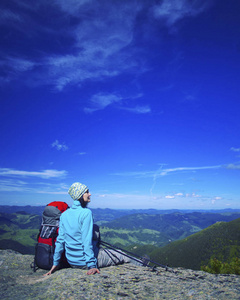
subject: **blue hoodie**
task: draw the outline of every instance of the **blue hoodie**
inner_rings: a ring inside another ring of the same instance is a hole
[[[91,210],[87,208],[82,208],[82,207],[79,201],[75,201],[72,207],[64,212],[60,217],[59,232],[56,243],[56,246],[53,261],[53,265],[58,265],[61,259],[61,255],[65,248],[65,254],[69,264],[77,266],[86,266],[90,269],[91,268],[97,268],[97,260],[94,256],[93,248],[92,244],[93,224],[93,219]]]

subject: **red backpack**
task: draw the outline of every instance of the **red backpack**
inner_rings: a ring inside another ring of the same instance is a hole
[[[53,258],[55,247],[55,242],[58,235],[60,215],[70,207],[64,202],[59,201],[55,201],[48,204],[45,208],[42,215],[42,222],[37,239],[37,244],[35,248],[35,254],[33,266],[34,272],[35,272],[37,268],[45,269],[46,270],[50,270],[53,264]],[[61,260],[63,264],[67,263],[64,253]]]

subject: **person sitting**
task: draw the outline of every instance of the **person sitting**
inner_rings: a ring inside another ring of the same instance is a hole
[[[61,214],[59,226],[59,233],[55,245],[55,251],[53,259],[53,265],[49,272],[43,275],[50,275],[59,268],[61,256],[64,250],[65,250],[66,259],[71,267],[75,268],[86,269],[89,276],[97,273],[100,273],[99,268],[117,264],[128,263],[132,260],[122,254],[111,249],[99,248],[99,238],[97,230],[92,230],[97,226],[93,224],[93,220],[92,211],[87,207],[90,200],[91,195],[87,186],[79,182],[75,182],[70,186],[68,193],[74,201],[74,203],[71,208]]]

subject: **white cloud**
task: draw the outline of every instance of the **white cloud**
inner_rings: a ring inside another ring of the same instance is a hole
[[[52,83],[54,82],[56,89],[59,91],[63,90],[67,85],[77,85],[88,79],[95,80],[101,80],[107,77],[113,77],[119,74],[121,71],[120,69],[116,68],[107,67],[106,62],[101,58],[94,58],[95,54],[88,53],[88,49],[84,50],[79,50],[80,52],[75,55],[57,56],[48,57],[46,60],[46,64],[49,69],[49,74]]]
[[[240,148],[231,147],[231,149],[229,150],[236,152],[240,152]]]
[[[216,196],[218,197],[213,198],[216,200],[222,200],[222,197]]]
[[[66,191],[54,191],[40,190],[42,191],[37,191],[38,194],[44,194],[59,195],[66,195],[69,193]]]
[[[150,113],[152,109],[148,106],[149,105],[145,106],[127,107],[126,103],[122,104],[123,100],[124,102],[134,100],[141,97],[142,96],[141,94],[134,97],[130,97],[124,98],[118,94],[103,93],[99,93],[94,95],[93,95],[91,99],[90,100],[90,107],[85,107],[84,110],[87,113],[91,113],[100,110],[104,109],[109,106],[116,104],[118,109],[125,110],[134,113],[139,114],[143,114]]]
[[[33,62],[29,60],[21,58],[12,57],[8,57],[8,65],[11,66],[12,66],[13,70],[19,72],[23,72],[28,71],[33,69],[33,68],[36,64]]]
[[[216,165],[218,166],[211,166],[195,167],[182,167],[172,168],[161,170],[159,175],[162,176],[164,176],[168,174],[169,173],[185,171],[188,171],[193,172],[199,170],[200,170],[217,169],[223,167],[220,165]]]
[[[169,174],[169,173],[182,172],[186,172],[184,171],[194,172],[199,170],[203,170],[216,169],[222,168],[222,165],[215,165],[217,166],[212,166],[194,167],[181,167],[165,169],[162,169],[162,167],[156,171],[142,171],[130,172],[114,173],[111,175],[127,176],[140,177],[144,178],[145,177],[151,177],[156,178],[160,176],[165,176]]]
[[[120,108],[123,109],[133,113],[142,114],[150,113],[151,112],[151,108],[147,105],[145,106],[137,106],[133,108],[125,107]]]
[[[16,68],[20,72],[24,72],[36,65],[38,67],[37,72],[33,73],[25,82],[32,85],[43,84],[49,84],[54,85],[56,89],[60,91],[68,85],[79,85],[84,81],[89,79],[96,80],[101,80],[108,77],[112,77],[127,71],[136,71],[136,67],[140,73],[142,60],[137,60],[133,54],[135,50],[133,46],[128,49],[126,49],[132,42],[136,16],[142,4],[134,1],[126,2],[117,1],[111,2],[107,1],[77,0],[54,0],[46,4],[44,0],[44,6],[48,4],[49,11],[54,10],[57,24],[64,24],[64,28],[59,29],[54,26],[44,24],[33,18],[32,10],[41,14],[43,6],[41,2],[33,6],[27,1],[21,0],[14,9],[8,10],[2,10],[2,22],[8,23],[8,26],[13,27],[22,34],[22,38],[26,41],[27,37],[33,39],[37,36],[49,34],[49,41],[52,35],[59,42],[60,47],[62,38],[70,40],[68,50],[64,52],[48,52],[47,47],[33,49],[32,53],[38,53],[39,57],[32,59],[36,62],[28,61],[23,57],[29,57],[29,55],[21,55],[19,50],[10,58],[6,56],[3,60],[8,74],[8,80],[1,79],[3,83],[9,82],[16,77],[12,73]],[[21,21],[23,23],[20,28],[18,23]],[[27,32],[25,28],[31,28]],[[75,19],[72,23],[71,18]],[[64,22],[67,18],[68,22]]]
[[[32,71],[35,67],[37,64],[34,62],[30,60],[24,58],[7,56],[6,58],[0,60],[0,66],[5,72],[4,76],[0,76],[0,82],[1,84],[5,84],[11,82],[12,79],[18,78],[19,75],[25,72]]]
[[[1,178],[0,183],[0,191],[3,192],[12,192],[30,191],[30,189],[31,188],[27,187],[28,183],[21,180],[6,179],[2,180]]]
[[[155,173],[154,171],[132,171],[134,172],[128,171],[130,172],[125,172],[113,173],[109,175],[123,176],[138,177],[145,178],[150,177],[154,177]]]
[[[62,151],[60,150],[64,151],[68,150],[68,148],[64,143],[60,144],[58,140],[54,140],[56,141],[51,144],[52,148],[56,148],[58,151]]]
[[[140,62],[136,60],[132,52],[135,47],[131,47],[127,50],[124,49],[131,44],[133,37],[134,23],[138,10],[139,5],[134,2],[99,2],[88,1],[87,5],[83,5],[86,1],[81,2],[78,4],[74,1],[68,2],[67,0],[65,5],[61,0],[61,8],[65,11],[72,14],[76,13],[77,17],[87,14],[89,16],[79,19],[79,23],[68,33],[75,39],[75,53],[72,55],[57,55],[47,58],[46,63],[49,68],[49,73],[55,77],[56,86],[58,90],[62,90],[66,85],[73,84],[78,84],[88,79],[99,80],[110,77],[113,77],[124,72],[138,69],[138,74],[141,69]]]
[[[166,199],[174,199],[176,197],[169,195],[165,196]]]
[[[211,203],[214,205],[220,201],[218,200],[223,200],[223,198],[218,196],[217,196],[213,198],[212,197]],[[228,204],[225,205],[228,206]]]
[[[186,0],[163,0],[158,4],[154,6],[153,11],[155,18],[161,18],[165,20],[168,26],[172,26],[174,24],[178,21],[186,17],[193,17],[201,13],[207,9],[211,3],[211,1],[207,1],[193,0],[192,1]]]
[[[198,198],[203,197],[194,193],[187,193],[186,192],[185,197]]]
[[[90,113],[99,110],[101,110],[115,103],[117,103],[121,101],[123,99],[119,96],[114,94],[109,94],[99,93],[94,95],[93,95],[90,101],[91,107],[89,108],[85,108],[84,111]]]
[[[184,194],[179,192],[180,193],[176,193],[173,195],[166,195],[165,198],[168,199],[183,198],[200,198],[203,196],[193,193],[188,193]]]
[[[5,21],[16,22],[22,22],[22,18],[16,13],[15,13],[8,9],[1,9],[0,12],[0,17],[1,15],[0,22],[0,23],[7,22]]]
[[[177,193],[176,192],[175,196],[183,196],[183,193],[179,193],[181,192]]]
[[[43,46],[32,51],[37,57],[27,60],[25,56],[20,57],[19,51],[10,59],[6,57],[4,61],[9,69],[8,74],[8,80],[1,79],[3,83],[10,82],[14,78],[12,71],[16,69],[22,73],[30,70],[34,70],[25,82],[32,85],[43,84],[53,85],[58,91],[62,91],[66,86],[73,85],[80,86],[85,80],[102,80],[125,73],[140,74],[150,69],[146,65],[146,56],[143,48],[139,49],[135,42],[137,37],[145,38],[141,26],[137,26],[139,13],[144,10],[147,24],[150,16],[149,11],[155,1],[118,1],[64,0],[43,1],[33,5],[28,1],[18,1],[17,13],[12,10],[4,10],[4,20],[12,20],[8,26],[15,22],[16,29],[20,20],[23,24],[21,28],[21,33],[26,43],[26,39],[48,34],[48,40],[53,39],[59,47],[60,52],[49,50]],[[206,1],[195,0],[191,1],[185,0],[164,0],[153,7],[154,17],[166,19],[169,26],[186,16],[195,16],[205,10],[210,0]],[[35,20],[31,11],[41,14],[43,7],[50,10],[54,10],[57,24],[64,25],[60,30],[49,23],[37,23],[41,20]],[[135,107],[133,112],[142,113],[149,112],[147,107]],[[69,47],[65,46],[61,45],[62,41],[69,41]],[[31,28],[27,32],[25,28]],[[37,67],[35,73],[34,67]]]
[[[8,168],[0,168],[0,176],[11,177],[38,177],[46,179],[51,178],[56,178],[66,176],[67,172],[64,170],[60,171],[56,170],[50,170],[36,171],[32,171],[16,170]]]
[[[166,195],[164,196],[159,194],[153,196],[145,194],[138,195],[136,194],[109,193],[101,194],[103,193],[94,194],[94,201],[91,202],[91,207],[106,208],[117,208],[142,209],[146,208],[165,209],[202,209],[203,207],[206,209],[211,209],[213,204],[217,203],[216,208],[224,208],[229,205],[223,201],[218,200],[225,200],[220,197],[201,196],[194,193],[189,193],[176,196],[177,195]]]
[[[73,15],[78,15],[79,11],[79,10],[81,7],[83,5],[87,3],[92,2],[92,0],[58,0],[52,0],[56,3],[55,4],[60,6],[63,11]]]
[[[229,164],[225,166],[227,169],[240,170],[240,164],[236,165],[238,164]]]
[[[33,182],[31,179],[28,183],[28,181],[19,180],[15,178],[15,173],[13,175],[8,177],[14,177],[14,178],[0,179],[0,192],[8,192],[13,193],[11,192],[26,193],[38,194],[63,195],[67,195],[68,187],[66,184],[62,183],[50,183],[50,181],[44,182]],[[29,175],[29,171],[28,173],[24,172],[25,175],[22,173],[18,176],[32,176],[41,177],[45,179],[48,179],[50,174],[47,175],[45,174],[47,177],[42,176],[42,173],[40,176],[35,174],[33,174]]]
[[[153,208],[155,207],[155,203],[153,198],[152,198],[148,195],[123,194],[117,193],[113,193],[105,194],[99,193],[95,194],[94,195],[94,201],[91,202],[91,207],[105,208],[120,209],[118,208],[133,209],[137,209],[146,208],[146,202],[148,203],[148,207],[152,207]]]

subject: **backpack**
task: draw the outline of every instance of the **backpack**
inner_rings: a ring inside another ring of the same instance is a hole
[[[42,215],[42,222],[37,239],[37,243],[35,249],[35,255],[33,265],[32,267],[35,273],[37,268],[45,269],[46,270],[50,270],[53,264],[53,257],[55,249],[55,242],[58,235],[60,215],[70,207],[64,202],[60,201],[55,201],[48,204],[45,208]],[[62,263],[68,263],[63,252],[61,260]]]

